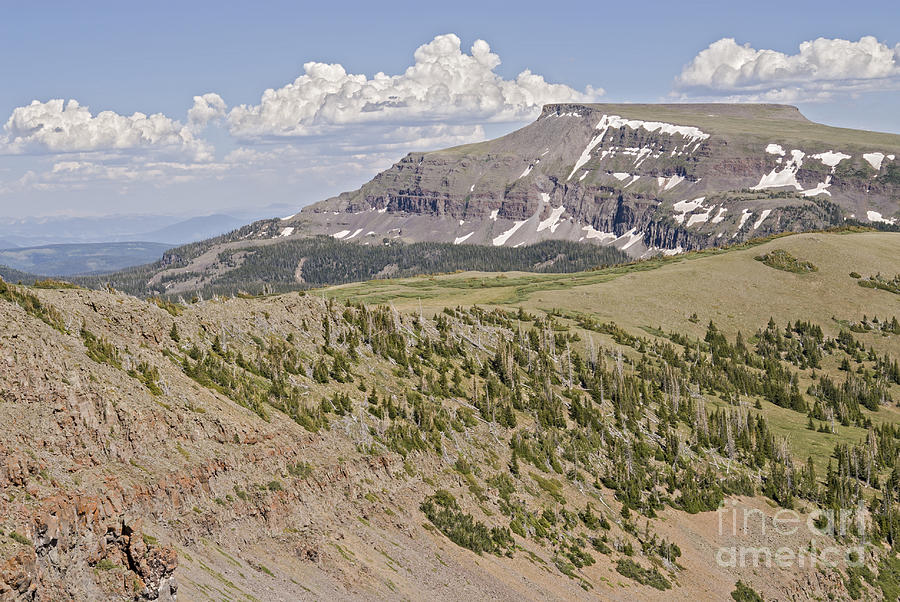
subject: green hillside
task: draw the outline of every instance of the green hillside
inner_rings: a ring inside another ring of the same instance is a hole
[[[461,274],[364,283],[252,298],[229,297],[186,303],[62,287],[50,281],[31,288],[0,283],[0,356],[11,369],[0,371],[0,439],[8,452],[0,514],[0,558],[11,571],[24,571],[62,545],[80,560],[91,580],[84,586],[46,578],[41,587],[121,589],[122,577],[153,580],[158,589],[177,571],[180,594],[194,600],[215,589],[261,599],[278,586],[287,598],[391,597],[470,590],[477,598],[728,599],[738,579],[767,599],[794,597],[891,599],[900,582],[894,555],[900,530],[900,301],[895,278],[900,234],[870,232],[787,236],[742,246],[574,274]],[[769,516],[792,510],[803,524],[821,519],[820,511],[871,510],[864,533],[752,532],[739,545],[794,550],[865,547],[860,567],[848,555],[832,567],[786,568],[775,581],[757,566],[721,566],[716,553],[725,543],[715,527],[723,505]],[[91,531],[116,535],[106,547],[89,547],[78,530],[47,539],[59,501],[98,511],[84,519]],[[129,563],[130,553],[168,559],[165,564]],[[137,417],[143,429],[122,428],[119,416]],[[124,491],[121,501],[106,503],[109,491]]]
[[[859,320],[865,312],[869,317],[900,314],[900,297],[879,290],[862,288],[848,275],[853,271],[865,276],[878,273],[892,274],[900,269],[900,234],[884,232],[850,233],[812,233],[779,237],[761,244],[746,244],[733,249],[704,251],[599,270],[563,275],[516,273],[497,274],[468,272],[431,277],[374,281],[344,285],[325,289],[326,295],[380,303],[391,302],[398,308],[438,310],[445,306],[480,304],[550,310],[554,308],[587,313],[634,328],[656,327],[685,329],[697,336],[710,318],[729,333],[752,328],[774,316],[778,322],[800,318],[829,323],[832,333],[841,327],[837,321]],[[753,258],[776,249],[784,249],[800,259],[812,262],[819,270],[809,274],[797,274],[774,269]],[[693,313],[698,313],[700,325],[687,321]]]

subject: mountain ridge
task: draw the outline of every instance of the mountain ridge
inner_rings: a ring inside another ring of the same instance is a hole
[[[895,221],[900,197],[900,136],[834,128],[809,121],[794,107],[782,105],[681,104],[565,104],[547,105],[534,123],[497,139],[430,152],[412,153],[359,189],[304,208],[300,213],[279,223],[281,235],[328,234],[344,240],[386,236],[412,240],[437,240],[470,244],[516,245],[554,237],[614,245],[634,256],[712,246],[724,235],[741,240],[760,234],[834,226],[849,218],[865,221]]]
[[[220,298],[184,305],[46,283],[37,287],[0,286],[0,599],[270,599],[275,591],[289,599],[413,598],[574,599],[644,600],[727,599],[738,579],[767,599],[885,597],[898,586],[892,529],[900,518],[891,467],[896,465],[899,329],[893,292],[860,286],[851,270],[868,277],[895,267],[898,233],[782,236],[751,248],[691,254],[568,279],[531,274],[462,274],[397,283],[381,282],[259,298]],[[716,530],[721,504],[771,520],[794,508],[805,525],[839,496],[844,509],[863,501],[872,520],[864,536],[770,529],[732,536]],[[863,579],[847,563],[813,567],[793,563],[774,574],[761,563],[724,567],[716,553],[727,545],[753,550],[808,550],[812,534],[817,549],[848,550],[866,543]],[[779,249],[819,268],[803,274],[779,270],[753,258]],[[709,280],[726,278],[721,295],[708,295]],[[521,290],[513,295],[490,293],[498,287]],[[833,452],[838,470],[827,469]]]

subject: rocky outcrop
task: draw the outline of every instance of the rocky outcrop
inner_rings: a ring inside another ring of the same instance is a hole
[[[42,499],[39,507],[34,509],[30,521],[20,516],[26,535],[19,534],[17,541],[19,545],[15,555],[8,557],[0,570],[0,599],[44,600],[126,598],[149,600],[175,600],[178,587],[174,577],[178,562],[174,548],[159,545],[155,539],[142,532],[143,519],[110,516],[115,507],[98,497],[75,496],[59,493]],[[126,507],[134,502],[121,500]]]

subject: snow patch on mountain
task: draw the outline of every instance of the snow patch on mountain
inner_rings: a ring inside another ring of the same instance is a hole
[[[678,135],[685,139],[681,152],[687,151],[690,144],[695,146],[690,152],[695,151],[704,140],[708,139],[710,135],[693,126],[682,126],[661,122],[625,119],[617,115],[603,115],[600,121],[595,127],[600,133],[591,138],[568,176],[567,181],[571,179],[578,170],[590,160],[594,150],[604,138],[610,128],[618,129],[627,127],[634,130],[643,129],[652,133],[659,133],[673,136]],[[639,167],[654,150],[650,148],[628,148],[623,153],[635,156],[635,167]],[[608,151],[604,151],[600,160],[606,156]]]
[[[716,215],[716,216],[711,219],[711,223],[716,224],[720,223],[720,222],[724,221],[725,217],[724,217],[727,210],[724,206],[720,206]]]
[[[697,223],[703,223],[707,222],[710,216],[711,210],[712,212],[712,207],[708,207],[704,213],[694,213],[689,216],[686,226],[689,227]]]
[[[812,158],[818,159],[825,165],[832,168],[832,174],[838,164],[843,160],[852,158],[851,156],[843,153],[830,150],[826,152],[812,155]]]
[[[878,222],[893,225],[897,223],[897,218],[892,218],[888,219],[884,218],[880,212],[869,210],[871,211],[867,211],[867,217],[870,222]]]
[[[594,229],[592,225],[588,225],[581,228],[585,233],[586,231],[585,238],[590,239],[595,239],[600,241],[601,243],[605,241],[612,241],[617,238],[616,234],[612,233],[605,232]]]
[[[658,176],[657,179],[658,186],[664,190],[662,191],[667,191],[673,188],[685,180],[684,176],[674,175],[667,178],[665,177]]]
[[[652,133],[658,132],[672,136],[679,135],[688,140],[688,143],[684,146],[708,139],[711,136],[696,127],[675,125],[663,122],[635,120],[628,120],[615,115],[610,117],[610,127],[617,128],[628,127],[632,129],[644,129]]]
[[[621,247],[621,250],[626,250],[635,244],[643,239],[643,232],[636,232],[636,228],[632,228],[621,236],[616,239],[616,243],[620,240],[624,240],[628,241]]]
[[[830,185],[831,179],[830,175],[826,177],[825,182],[818,183],[815,188],[804,190],[802,193],[803,196],[810,197],[816,196],[821,194],[825,194],[831,197],[831,193],[827,189]]]
[[[537,227],[537,233],[549,228],[553,234],[559,225],[559,221],[565,210],[564,206],[559,207],[555,208],[551,211],[551,215],[546,219],[540,222]]]
[[[578,169],[579,169],[591,159],[591,154],[594,149],[603,139],[608,129],[608,125],[602,128],[601,133],[593,137],[588,144],[575,164],[571,172],[567,178],[567,181],[571,179]],[[605,115],[598,124],[595,129],[600,129],[604,125]]]
[[[826,152],[813,155],[811,157],[819,160],[825,165],[831,168],[830,174],[826,178],[824,182],[820,182],[814,188],[802,191],[802,196],[811,197],[823,194],[830,196],[832,195],[827,189],[831,184],[833,174],[835,173],[837,165],[843,160],[852,158],[851,156],[843,153],[830,150]]]
[[[705,201],[705,197],[699,197],[691,201],[684,200],[679,202],[675,203],[673,207],[677,212],[682,213],[686,213],[691,212],[698,208],[702,206],[703,202]]]
[[[863,157],[876,171],[880,171],[883,161],[885,157],[885,154],[880,152],[864,153]]]
[[[685,200],[679,201],[672,206],[676,213],[672,216],[679,225],[683,223],[687,214],[692,213],[697,209],[703,207],[703,202],[705,201],[705,197],[699,197],[691,201]]]
[[[759,183],[755,186],[751,187],[752,190],[758,190],[770,188],[778,188],[791,186],[798,190],[803,188],[796,179],[796,175],[802,165],[805,152],[795,149],[791,151],[791,159],[786,162],[783,169],[780,171],[776,168],[769,173],[762,176]]]
[[[755,222],[753,226],[753,230],[758,229],[764,221],[771,213],[771,209],[766,209],[761,212],[759,219]]]
[[[540,161],[540,158],[533,163],[529,164],[529,165],[518,178],[519,179],[526,177]]]
[[[502,246],[508,241],[510,237],[518,231],[521,226],[525,224],[527,220],[520,221],[516,221],[512,227],[498,236],[494,238],[492,242],[494,246]]]

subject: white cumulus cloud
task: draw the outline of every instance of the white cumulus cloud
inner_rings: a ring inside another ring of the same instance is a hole
[[[801,43],[797,54],[788,54],[768,49],[756,50],[748,44],[740,45],[732,38],[721,38],[699,53],[682,71],[676,80],[676,87],[689,93],[694,93],[778,100],[797,100],[826,98],[834,93],[886,89],[892,89],[900,85],[900,44],[891,47],[871,36],[866,36],[857,41],[822,38]]]
[[[535,117],[542,105],[550,102],[589,101],[598,98],[604,91],[589,87],[582,93],[568,86],[546,82],[543,77],[526,70],[512,80],[505,80],[494,71],[501,61],[484,40],[475,41],[468,55],[462,51],[460,38],[453,34],[439,35],[415,51],[413,64],[401,75],[376,74],[372,77],[348,73],[342,65],[309,62],[304,65],[304,74],[282,88],[265,90],[258,105],[241,105],[233,108],[228,115],[231,133],[242,138],[301,136],[329,132],[339,126],[374,123],[403,123],[409,125],[426,122],[464,123],[524,121]]]
[[[136,113],[129,116],[112,111],[95,112],[73,100],[36,101],[14,109],[5,124],[0,120],[0,155],[27,155],[0,169],[0,197],[38,198],[55,207],[70,207],[75,197],[119,211],[122,204],[142,205],[147,199],[176,208],[201,202],[213,208],[220,198],[243,198],[251,204],[262,195],[293,203],[314,201],[360,185],[409,151],[425,151],[484,140],[489,124],[522,124],[537,117],[544,104],[558,102],[588,102],[598,100],[604,90],[588,87],[580,91],[566,85],[551,83],[527,69],[508,80],[496,72],[501,60],[485,41],[478,40],[466,52],[455,34],[440,35],[416,50],[410,66],[397,75],[378,73],[373,76],[349,73],[342,65],[308,61],[299,77],[281,88],[265,90],[256,104],[231,106],[215,91],[193,96],[184,116]],[[218,155],[208,140],[221,135],[229,136]],[[221,130],[206,127],[211,124],[221,125]]]
[[[208,157],[210,150],[205,142],[195,138],[189,128],[162,114],[147,115],[137,112],[130,116],[121,115],[112,111],[103,111],[93,116],[88,107],[80,105],[76,100],[53,99],[46,102],[34,101],[29,105],[15,108],[3,128],[5,136],[0,137],[0,153],[10,154],[31,153],[60,153],[151,148],[171,149],[189,154],[199,160]]]
[[[188,112],[188,121],[195,129],[201,129],[211,121],[224,118],[226,113],[226,103],[217,93],[208,93],[203,95],[193,97],[194,104]]]

